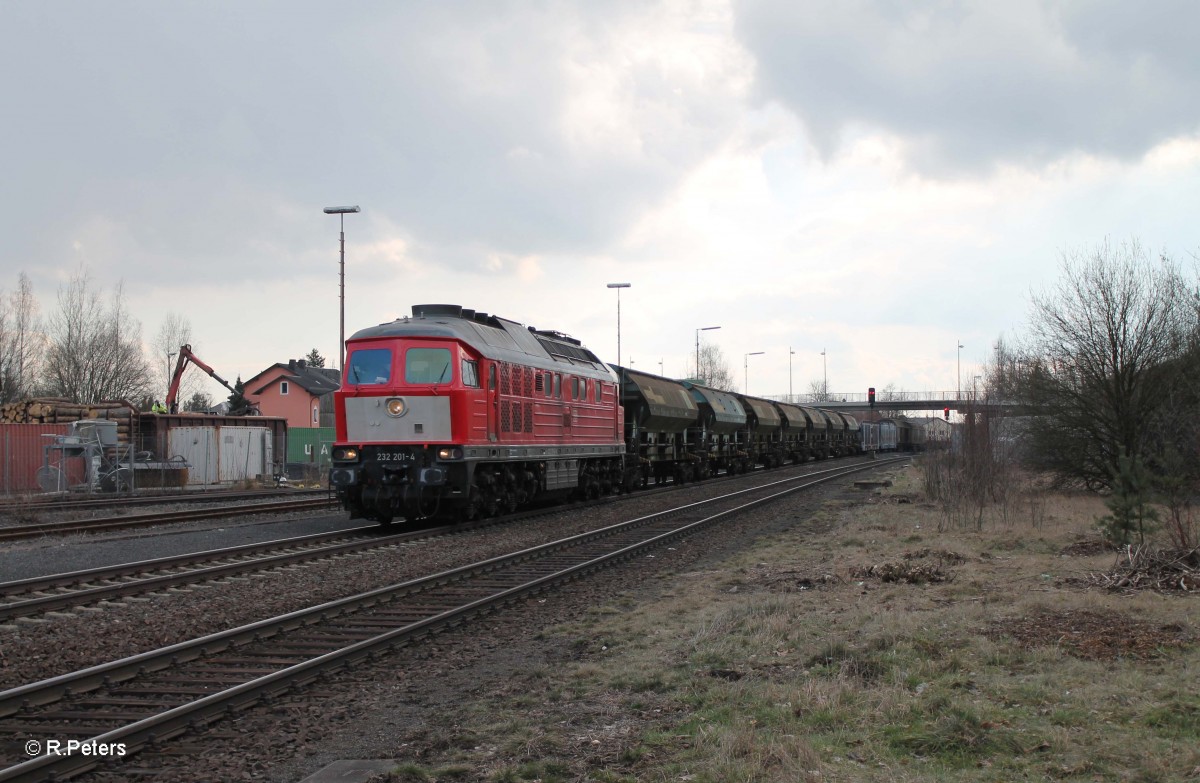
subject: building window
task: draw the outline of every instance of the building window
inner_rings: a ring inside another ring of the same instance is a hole
[[[288,381],[281,381],[280,386],[280,395],[287,395],[289,390],[289,385]]]

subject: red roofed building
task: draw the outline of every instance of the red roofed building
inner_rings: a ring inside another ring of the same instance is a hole
[[[244,396],[251,402],[257,405],[262,415],[285,418],[289,428],[333,427],[333,392],[340,387],[340,374],[338,370],[313,367],[302,360],[290,360],[287,364],[277,363],[244,382]]]

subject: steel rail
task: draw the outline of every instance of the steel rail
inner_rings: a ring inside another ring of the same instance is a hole
[[[165,523],[235,516],[243,516],[261,513],[286,512],[333,506],[337,500],[322,498],[244,505],[228,506],[101,518],[95,519],[0,527],[0,540],[24,539],[44,535],[143,527]]]
[[[333,553],[322,549],[307,549],[304,554],[274,559],[242,560],[223,566],[206,569],[196,568],[170,576],[152,575],[115,584],[69,589],[75,585],[106,581],[175,568],[189,568],[207,562],[234,557],[245,557],[291,546],[303,546],[353,535],[364,535],[384,529],[374,525],[333,532],[211,550],[0,583],[0,624],[13,619],[87,604],[112,598],[135,595],[251,571],[269,570],[287,564],[319,559]],[[485,526],[533,518],[558,511],[559,506],[542,509],[531,509],[517,514],[434,528],[423,528],[419,533],[403,533],[410,540],[477,529]],[[623,496],[645,498],[677,489],[673,483]],[[347,547],[345,552],[391,545],[376,538],[375,543]],[[705,482],[709,487],[741,476],[722,476]],[[621,499],[607,496],[598,500],[582,503],[585,507]],[[20,595],[43,592],[56,589],[61,592],[21,599]],[[389,538],[385,541],[398,542],[405,539]]]
[[[58,498],[33,497],[18,499],[0,500],[0,515],[27,512],[37,513],[82,510],[115,506],[208,502],[221,502],[233,500],[246,500],[331,494],[328,489],[276,489],[255,491],[203,490],[192,490],[154,494],[121,495],[117,496],[86,496],[68,499]]]
[[[380,530],[376,525],[322,533],[141,561],[15,581],[0,584],[0,623],[37,614],[204,581],[209,581],[240,573],[269,570],[292,564],[389,546],[442,533],[449,529],[435,529],[402,533],[386,536],[370,535]],[[118,579],[126,580],[117,583],[97,584]],[[223,560],[229,561],[212,565],[203,565]],[[180,568],[190,569],[185,571],[169,571]],[[47,595],[46,590],[60,590]]]
[[[908,459],[902,458],[844,467],[780,481],[679,507],[498,557],[196,639],[0,693],[0,717],[101,687],[114,687],[116,683],[265,639],[274,639],[286,631],[340,619],[353,622],[348,613],[486,573],[496,582],[505,568],[578,548],[577,561],[560,568],[562,557],[545,559],[550,570],[506,587],[485,586],[490,594],[462,601],[462,589],[433,601],[426,616],[405,619],[396,627],[315,656],[96,736],[87,742],[102,744],[122,743],[133,752],[234,713],[366,657],[379,656],[384,650],[404,645],[518,598],[633,556],[727,518],[833,479]],[[104,762],[96,757],[44,755],[0,771],[0,781],[44,780],[47,775],[72,777]],[[765,489],[778,488],[779,484],[796,484],[712,514],[662,528],[652,526],[674,516]],[[615,539],[616,547],[598,553],[584,546],[600,539]],[[255,663],[249,652],[238,650],[243,657],[227,663],[245,666]],[[398,614],[385,612],[365,624],[374,627]],[[638,540],[626,540],[620,535],[651,526]],[[365,627],[341,629],[342,636],[363,635]],[[268,649],[270,661],[275,663],[282,653]],[[209,667],[222,661],[210,660]]]

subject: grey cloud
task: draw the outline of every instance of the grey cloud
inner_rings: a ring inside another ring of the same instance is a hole
[[[328,237],[319,206],[356,201],[418,239],[417,246],[480,245],[520,254],[590,247],[614,239],[641,209],[663,197],[685,172],[727,136],[735,107],[713,109],[713,94],[676,95],[652,66],[623,72],[619,86],[644,121],[635,155],[598,148],[581,154],[561,127],[564,107],[572,98],[567,68],[587,65],[589,53],[620,43],[621,20],[643,12],[643,4],[423,3],[368,2],[336,7],[319,2],[203,3],[115,2],[100,4],[21,4],[8,9],[0,78],[14,120],[0,126],[0,145],[14,158],[7,175],[25,191],[5,221],[39,228],[22,249],[24,257],[51,257],[90,219],[137,220],[130,230],[139,252],[246,274],[247,248],[266,246],[299,254]]]
[[[738,4],[736,33],[757,60],[757,94],[762,101],[776,100],[791,108],[804,122],[816,144],[826,156],[835,150],[844,132],[860,127],[882,128],[903,137],[917,166],[939,173],[987,168],[997,163],[1040,164],[1074,151],[1126,159],[1135,158],[1163,139],[1200,131],[1200,103],[1196,99],[1200,61],[1188,36],[1200,25],[1200,5],[1180,0],[1134,4],[1119,2],[909,2],[749,0]]]

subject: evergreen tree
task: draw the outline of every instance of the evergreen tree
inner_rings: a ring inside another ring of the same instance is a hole
[[[305,358],[309,366],[317,368],[324,368],[326,360],[315,347],[307,355]]]
[[[234,390],[230,395],[228,399],[229,410],[228,413],[235,416],[246,415],[249,411],[251,407],[250,403],[244,395],[244,385],[242,380],[239,375],[234,386]]]
[[[1144,543],[1146,531],[1159,519],[1156,511],[1152,506],[1151,477],[1140,459],[1122,453],[1119,458],[1119,467],[1112,482],[1112,494],[1106,502],[1111,514],[1100,519],[1101,530],[1110,543],[1120,546],[1129,545],[1136,534],[1139,544]]]

